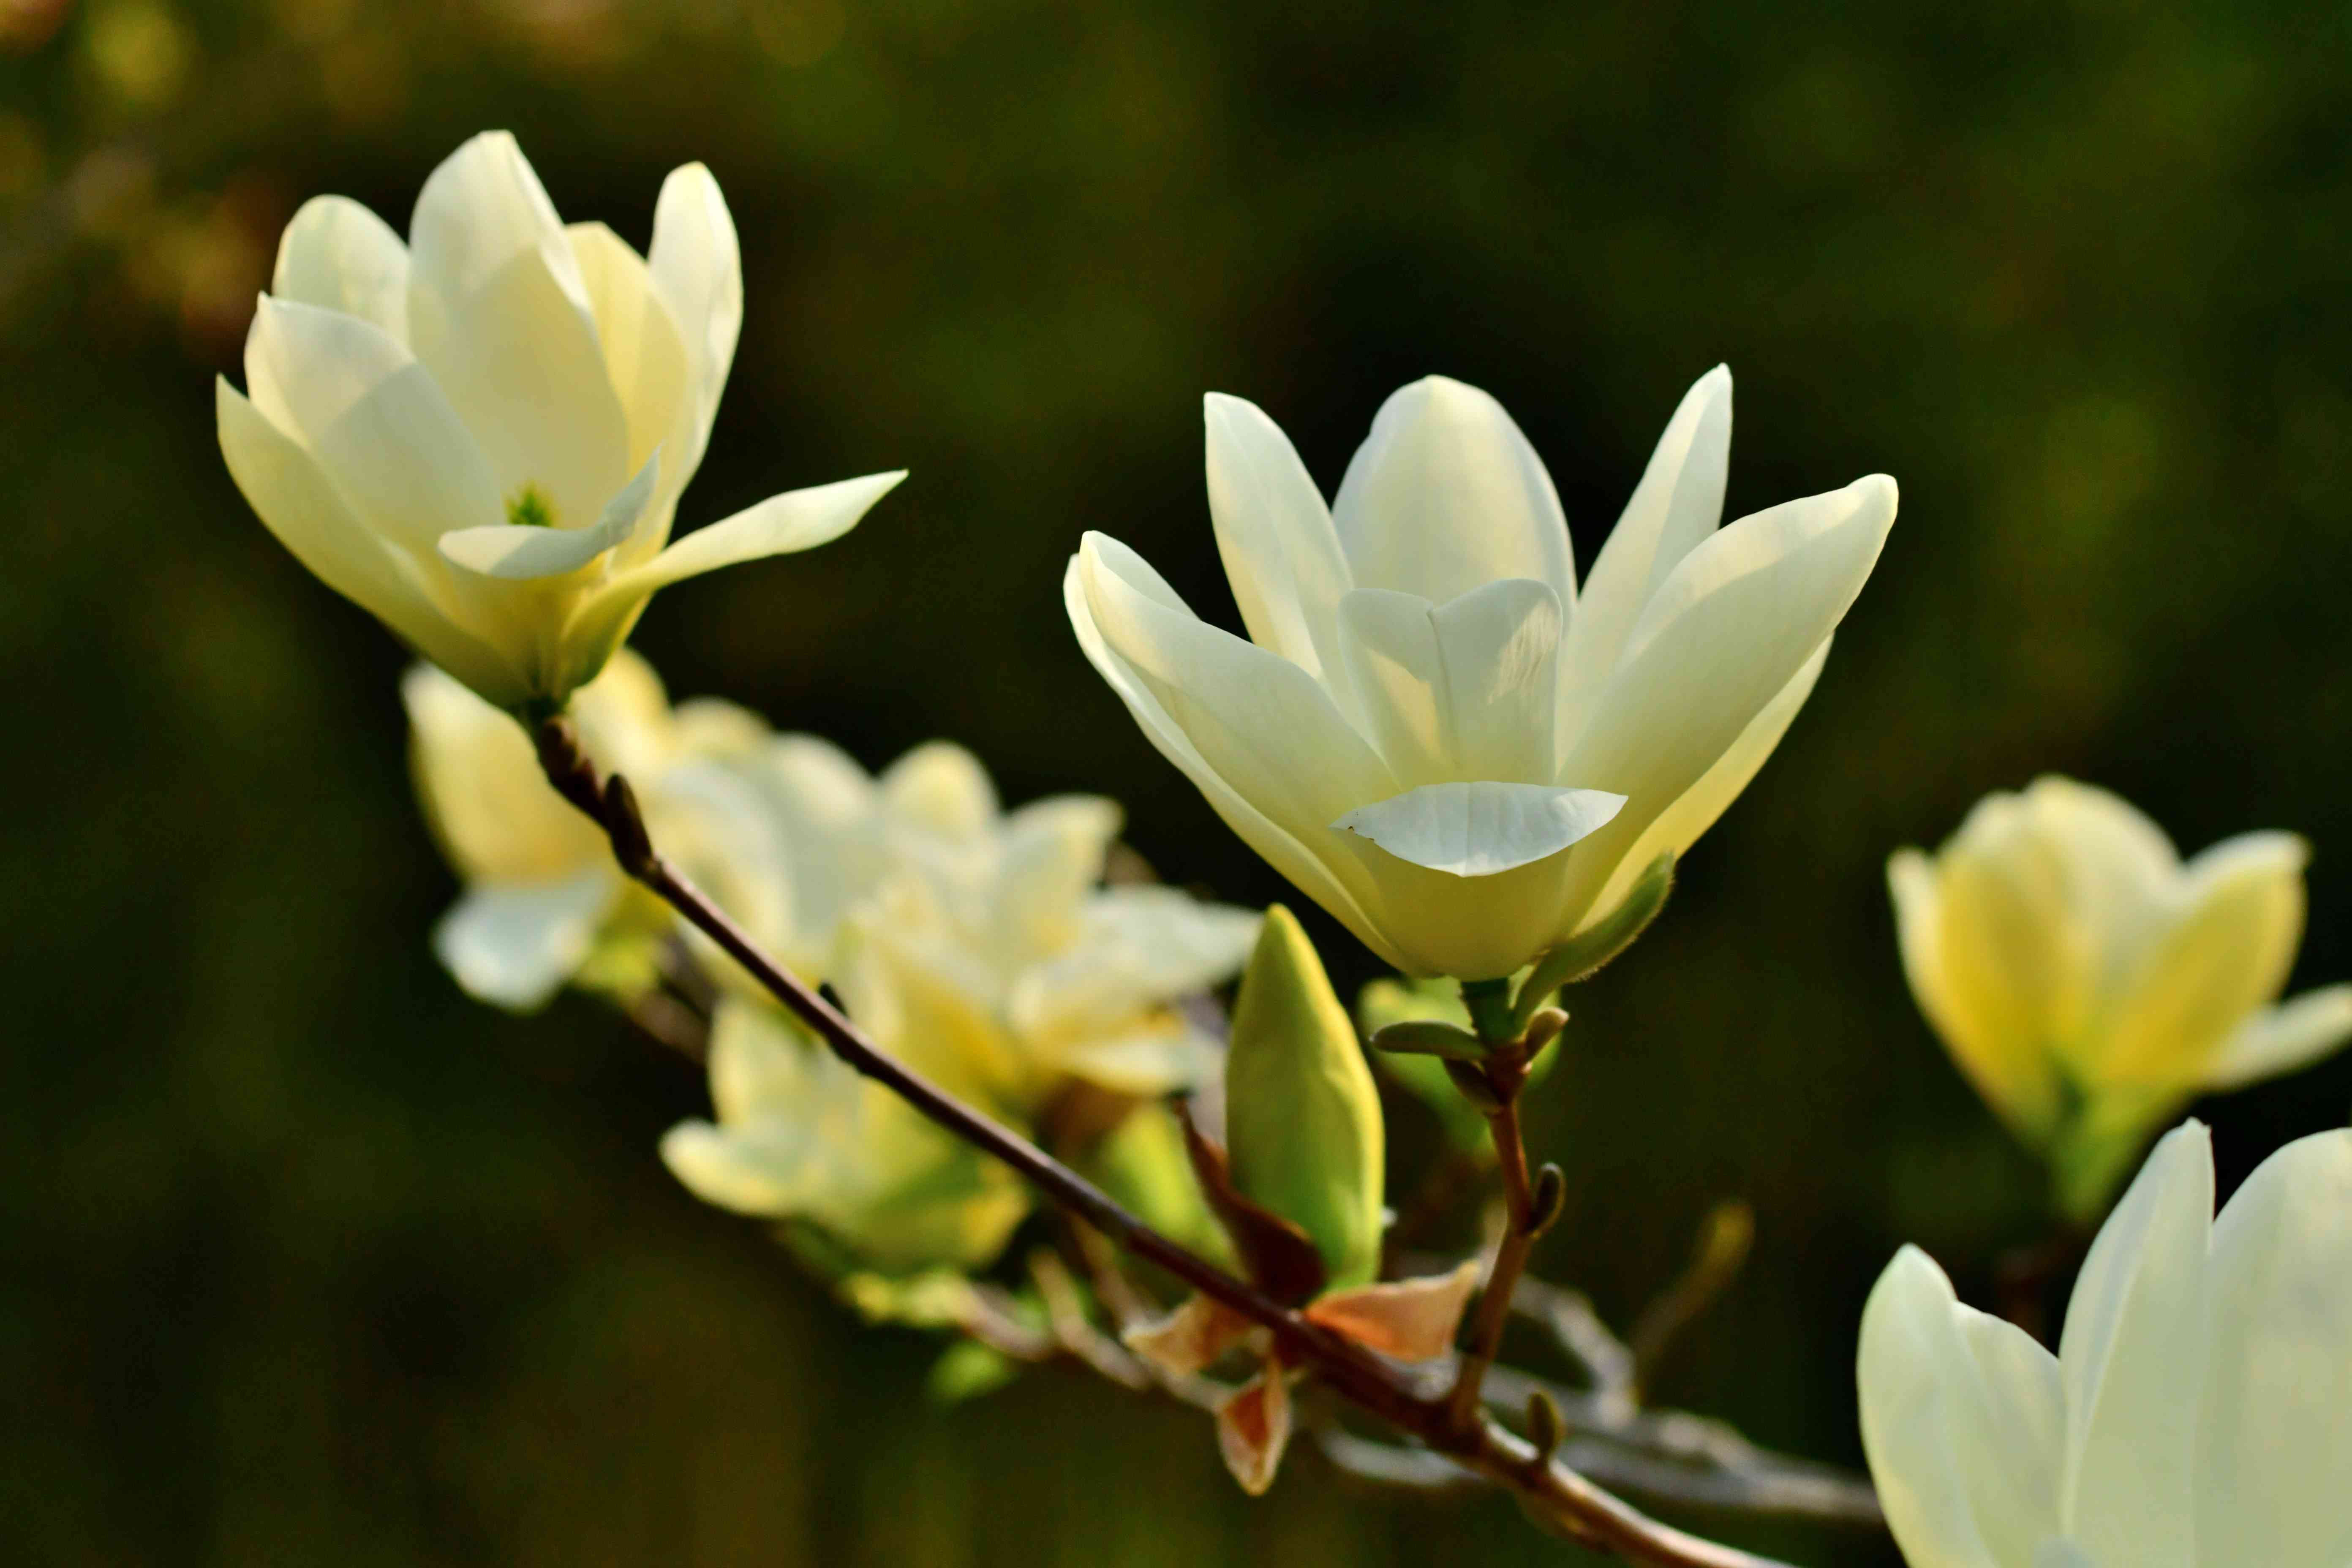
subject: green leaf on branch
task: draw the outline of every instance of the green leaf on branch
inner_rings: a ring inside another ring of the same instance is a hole
[[[1326,1289],[1339,1289],[1369,1282],[1377,1273],[1384,1205],[1384,1128],[1378,1093],[1357,1034],[1307,937],[1289,911],[1277,904],[1269,909],[1236,998],[1226,1070],[1226,1134],[1234,1186],[1249,1200],[1297,1225],[1313,1242],[1327,1270]]]
[[[1652,862],[1616,908],[1598,922],[1559,945],[1539,960],[1518,991],[1511,1014],[1515,1030],[1523,1028],[1562,986],[1584,980],[1615,958],[1636,940],[1662,910],[1673,887],[1675,858],[1669,850]]]
[[[1492,1053],[1492,1045],[1470,1032],[1436,1020],[1407,1020],[1385,1026],[1373,1032],[1369,1042],[1374,1049],[1391,1053],[1433,1056],[1467,1061],[1483,1061]]]

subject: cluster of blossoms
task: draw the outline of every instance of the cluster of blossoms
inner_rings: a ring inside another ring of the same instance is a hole
[[[1297,921],[1103,877],[1120,816],[1110,801],[1066,795],[1006,812],[970,753],[934,742],[873,776],[836,748],[719,701],[670,703],[651,668],[620,647],[653,591],[713,567],[817,545],[853,526],[900,474],[794,490],[669,542],[732,358],[743,297],[733,228],[709,174],[684,168],[664,187],[646,258],[597,225],[563,226],[509,138],[472,141],[426,182],[406,245],[363,208],[325,197],[297,215],[250,338],[245,394],[219,387],[222,448],[256,511],[299,559],[429,658],[405,682],[420,795],[466,891],[436,932],[436,951],[469,993],[524,1010],[574,984],[636,1007],[671,989],[707,1009],[711,1115],[669,1132],[664,1160],[703,1199],[787,1227],[869,1310],[950,1321],[1032,1205],[1026,1185],[820,1043],[823,1007],[717,945],[587,809],[614,800],[753,944],[836,994],[862,1038],[962,1106],[1057,1144],[1166,1232],[1215,1258],[1188,1278],[1212,1288],[1127,1331],[1128,1346],[1172,1384],[1241,1363],[1213,1398],[1225,1458],[1254,1492],[1280,1463],[1301,1344],[1414,1363],[1448,1355],[1482,1265],[1402,1279],[1387,1261],[1386,1129],[1361,1040]],[[1064,598],[1080,646],[1152,742],[1243,839],[1404,976],[1366,993],[1370,1042],[1466,1145],[1489,1131],[1508,1201],[1456,1396],[1471,1407],[1541,1213],[1513,1110],[1565,1021],[1549,999],[1612,957],[1658,911],[1678,862],[1753,778],[1798,715],[1895,522],[1896,487],[1883,475],[1722,523],[1733,388],[1720,367],[1691,388],[1583,580],[1546,467],[1494,398],[1434,376],[1391,396],[1328,503],[1276,424],[1239,398],[1207,398],[1207,490],[1216,539],[1247,637],[1208,626],[1131,550],[1089,532],[1068,564]],[[1859,1355],[1864,1433],[1890,1523],[1916,1568],[2344,1567],[2352,1558],[2352,1131],[2282,1150],[2213,1221],[2211,1166],[2195,1123],[2168,1135],[2092,1247],[2058,1355],[1959,1303],[1937,1266],[1906,1248],[1871,1298]],[[1922,1009],[1983,1098],[2050,1168],[2063,1216],[2095,1220],[2152,1137],[2196,1098],[2304,1066],[2352,1037],[2352,985],[2277,1001],[2302,935],[2305,847],[2290,834],[2247,834],[2183,863],[2158,828],[2113,795],[2049,778],[1983,803],[1939,855],[1904,850],[1889,865],[1904,964]],[[617,796],[562,789],[551,734],[630,783]],[[1245,966],[1228,1037],[1200,1000]]]

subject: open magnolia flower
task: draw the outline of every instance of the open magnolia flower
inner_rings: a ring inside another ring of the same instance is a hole
[[[667,546],[679,495],[698,467],[736,346],[743,297],[735,230],[715,182],[700,164],[677,169],[663,185],[646,258],[600,224],[563,225],[511,136],[493,132],[469,141],[433,173],[419,196],[407,245],[368,209],[341,196],[312,199],[289,224],[246,345],[247,394],[218,383],[218,436],[232,475],[264,522],[310,570],[497,707],[550,712],[601,669],[660,586],[717,567],[817,545],[844,532],[904,474],[883,474],[779,495]]]
[[[793,1018],[764,1004],[730,996],[719,1003],[711,1032],[709,1076],[716,1121],[680,1122],[662,1140],[661,1154],[677,1178],[704,1201],[744,1215],[812,1222],[860,1265],[890,1273],[982,1266],[993,1259],[1031,1204],[1030,1193],[1012,1172],[936,1127],[898,1097],[845,1065]],[[917,1037],[892,1042],[900,1059],[948,1085],[968,1079],[946,1042]]]
[[[1218,1071],[1220,1043],[1175,1005],[1227,980],[1239,970],[1260,925],[1255,911],[1203,902],[1169,887],[1098,885],[1121,816],[1116,803],[1097,796],[1049,797],[1004,813],[981,763],[962,748],[936,742],[910,752],[871,784],[864,850],[851,813],[809,814],[809,820],[831,822],[832,853],[877,865],[880,873],[846,910],[832,979],[855,1016],[885,1045],[920,1038],[953,1054],[974,1098],[1016,1121],[1034,1116],[1056,1089],[1075,1078],[1125,1094],[1148,1098],[1195,1088]],[[814,764],[803,754],[798,769],[805,780]]]
[[[1306,935],[1286,909],[1270,908],[1237,996],[1225,1086],[1225,1144],[1187,1128],[1197,1179],[1253,1283],[1316,1323],[1395,1360],[1423,1363],[1447,1354],[1479,1274],[1475,1261],[1442,1275],[1376,1283],[1383,1229],[1385,1131],[1379,1098],[1356,1034]],[[1128,1346],[1171,1377],[1192,1377],[1237,1352],[1255,1361],[1252,1374],[1217,1403],[1220,1451],[1235,1479],[1253,1496],[1271,1486],[1292,1430],[1289,1388],[1292,1376],[1261,1326],[1212,1299],[1195,1295],[1161,1321],[1129,1331]]]
[[[1066,574],[1066,601],[1082,647],[1160,751],[1185,772],[1237,834],[1384,958],[1411,973],[1485,980],[1507,975],[1612,910],[1663,851],[1685,851],[1747,785],[1810,692],[1836,626],[1865,582],[1896,512],[1895,485],[1882,475],[1718,527],[1730,435],[1730,376],[1717,368],[1686,395],[1579,595],[1563,514],[1543,465],[1501,405],[1479,390],[1436,376],[1408,385],[1385,403],[1329,508],[1276,425],[1250,403],[1213,394],[1206,401],[1208,489],[1218,543],[1250,641],[1203,624],[1150,565],[1117,541],[1089,533]]]
[[[1921,1009],[1979,1090],[2023,1142],[2053,1159],[2062,1205],[2080,1218],[2097,1213],[2151,1132],[2200,1092],[2231,1089],[2301,1068],[2352,1037],[2352,985],[2331,985],[2275,1006],[2303,934],[2307,845],[2294,835],[2265,831],[2231,837],[2184,864],[2161,829],[2118,796],[2059,777],[2042,777],[2023,792],[1987,796],[1937,856],[1902,849],[1888,863],[1906,971]]]
[[[2352,1131],[2308,1136],[2270,1156],[2214,1220],[2212,1172],[2206,1130],[2192,1121],[2167,1136],[2102,1230],[2076,1284],[2056,1358],[2019,1329],[1958,1303],[1945,1275],[1923,1253],[1906,1247],[1882,1276],[1864,1313],[1859,1357],[1862,1433],[1887,1520],[1912,1568],[2341,1568],[2351,1563],[2352,1394]]]
[[[519,1011],[541,1007],[605,944],[630,949],[679,929],[674,913],[619,871],[604,834],[547,784],[530,739],[513,720],[433,666],[419,664],[404,678],[402,690],[411,723],[411,756],[420,800],[450,863],[466,883],[466,892],[435,931],[435,951],[469,995]],[[763,722],[731,704],[704,699],[671,708],[656,673],[642,658],[624,648],[570,704],[585,749],[606,770],[630,778],[656,838],[741,921],[761,933],[784,926],[783,889],[765,871],[780,856],[757,795],[717,763],[758,748],[768,737]]]

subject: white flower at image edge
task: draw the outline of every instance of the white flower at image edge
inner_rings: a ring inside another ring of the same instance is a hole
[[[418,197],[407,244],[363,205],[335,195],[310,200],[290,223],[246,344],[247,394],[217,384],[219,438],[233,477],[265,524],[313,573],[498,707],[550,710],[601,669],[656,589],[714,568],[820,544],[847,531],[903,474],[882,474],[779,495],[668,544],[678,497],[698,467],[735,350],[743,304],[736,231],[715,181],[700,164],[678,168],[663,185],[646,258],[599,223],[564,226],[510,135],[493,132],[469,141],[434,172]]]
[[[1437,376],[1411,384],[1386,401],[1328,508],[1282,431],[1252,404],[1213,394],[1206,401],[1208,490],[1216,538],[1249,640],[1204,624],[1139,555],[1102,534],[1087,534],[1066,577],[1066,602],[1082,647],[1156,746],[1191,778],[1234,831],[1387,961],[1415,975],[1503,977],[1610,911],[1661,852],[1685,850],[1747,785],[1810,694],[1835,628],[1869,574],[1896,512],[1896,487],[1884,475],[1718,526],[1731,428],[1731,377],[1718,367],[1685,397],[1580,593],[1563,512],[1544,467],[1507,413],[1485,392]]]
[[[2209,1134],[2192,1121],[2165,1137],[2098,1236],[2075,1287],[2055,1358],[2019,1328],[1959,1304],[1947,1278],[1921,1251],[1906,1247],[1882,1276],[1864,1312],[1859,1357],[1862,1427],[1872,1470],[1892,1529],[1912,1568],[2344,1568],[2352,1563],[2352,1130],[2307,1136],[2266,1159],[2215,1219]]]

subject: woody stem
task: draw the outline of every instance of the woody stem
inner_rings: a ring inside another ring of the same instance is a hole
[[[729,954],[854,1070],[881,1084],[950,1134],[1006,1163],[1055,1203],[1127,1249],[1269,1331],[1284,1361],[1310,1368],[1340,1396],[1517,1493],[1538,1522],[1585,1544],[1660,1568],[1789,1568],[1783,1564],[1664,1526],[1473,1411],[1468,1422],[1455,1420],[1450,1401],[1421,1397],[1359,1345],[1318,1326],[1153,1228],[1028,1140],[950,1095],[877,1047],[850,1019],[759,948],[739,926],[654,848],[625,779],[604,779],[583,752],[572,722],[558,716],[538,723],[534,734],[542,768],[557,793],[604,828],[621,869],[658,896]],[[1518,1162],[1514,1212],[1525,1215],[1530,1205],[1523,1154]],[[1488,1292],[1508,1304],[1500,1258]]]

